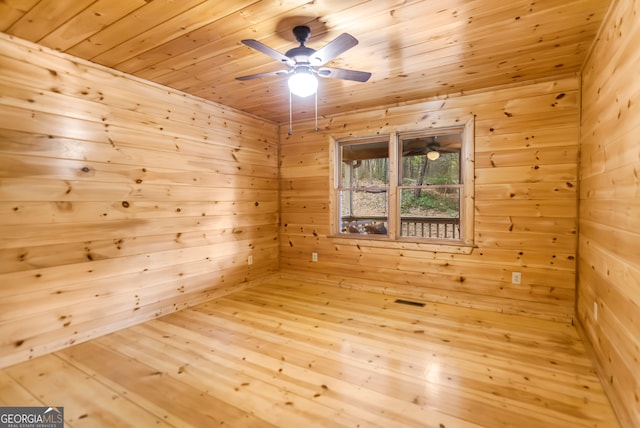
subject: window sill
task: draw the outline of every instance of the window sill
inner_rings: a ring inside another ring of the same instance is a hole
[[[419,242],[408,240],[398,240],[392,241],[384,236],[367,235],[363,236],[354,236],[335,235],[329,236],[336,244],[379,248],[392,249],[415,250],[445,253],[462,254],[471,254],[474,247],[473,245],[466,245],[459,241],[450,242],[448,241],[441,241],[442,243],[432,241],[430,242]]]

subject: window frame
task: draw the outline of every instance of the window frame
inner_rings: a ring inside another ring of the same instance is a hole
[[[409,129],[393,129],[388,132],[366,136],[349,136],[345,138],[330,137],[330,237],[339,243],[390,248],[421,249],[444,252],[469,253],[474,245],[474,204],[475,196],[474,139],[474,115],[460,124],[446,126],[432,127],[421,130]],[[400,194],[402,187],[398,182],[398,176],[402,159],[399,150],[402,138],[418,135],[436,135],[460,130],[462,141],[460,155],[461,198],[459,219],[460,235],[459,239],[446,239],[401,236],[400,224],[401,220],[400,202]],[[342,233],[341,229],[340,194],[341,163],[339,146],[346,144],[380,140],[388,137],[389,177],[387,219],[388,229],[386,235]]]

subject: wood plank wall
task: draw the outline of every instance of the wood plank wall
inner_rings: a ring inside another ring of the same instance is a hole
[[[2,34],[0,36],[0,366],[4,366],[149,319],[255,283],[278,269],[278,236],[277,125],[236,111]],[[248,266],[248,255],[252,255],[254,263]]]
[[[288,136],[286,125],[281,128],[281,227],[280,231],[281,273],[286,276],[303,276],[342,286],[382,292],[391,292],[421,300],[435,301],[571,323],[574,314],[577,212],[577,172],[579,121],[579,79],[574,75],[562,79],[427,101],[421,103],[319,119],[319,133],[313,132],[314,122],[293,123],[293,136]],[[475,115],[475,173],[476,177],[475,248],[470,255],[364,245],[364,243],[337,241],[329,236],[329,137],[363,136],[385,133],[398,128],[418,130],[461,122],[470,115]],[[511,285],[511,271],[522,271],[522,285]],[[312,251],[318,252],[318,262],[311,262]]]
[[[623,426],[640,427],[640,141],[640,7],[638,1],[620,0],[614,1],[597,40],[583,69],[583,97],[581,121],[581,139],[578,286],[577,314],[582,328],[595,352],[603,382]]]

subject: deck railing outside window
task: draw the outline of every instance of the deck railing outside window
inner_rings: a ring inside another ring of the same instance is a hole
[[[448,239],[460,239],[460,223],[458,218],[444,217],[426,217],[422,216],[404,217],[401,217],[401,236],[421,238]],[[350,216],[348,217],[342,217],[342,233],[365,234],[387,234],[387,218],[380,216]]]

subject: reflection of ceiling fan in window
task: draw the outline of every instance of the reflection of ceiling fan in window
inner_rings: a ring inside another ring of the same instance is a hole
[[[429,160],[434,161],[440,158],[440,146],[438,142],[436,141],[437,137],[433,137],[434,140],[435,141],[427,145],[427,151],[426,155]]]
[[[460,134],[447,134],[441,135],[424,136],[416,138],[403,139],[402,146],[402,156],[422,156],[426,154],[428,159],[434,161],[438,159],[442,153],[459,153],[461,146],[461,139]]]

